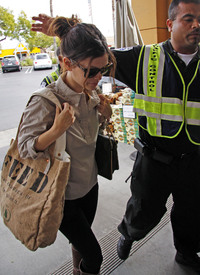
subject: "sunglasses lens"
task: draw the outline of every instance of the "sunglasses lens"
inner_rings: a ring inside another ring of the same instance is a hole
[[[88,75],[88,78],[91,78],[95,76],[96,76],[100,71],[102,75],[104,75],[109,72],[113,64],[109,64],[107,65],[103,68],[102,69],[96,68],[91,68]]]
[[[100,69],[96,68],[92,68],[94,69],[90,69],[88,76],[90,78],[94,77],[95,76],[100,72]]]

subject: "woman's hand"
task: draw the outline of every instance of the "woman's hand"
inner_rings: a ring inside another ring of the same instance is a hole
[[[112,114],[112,110],[110,104],[110,100],[106,98],[103,94],[98,94],[98,95],[100,99],[100,103],[97,107],[98,111],[102,114],[103,117],[104,115],[105,119],[109,119],[110,118]]]
[[[45,34],[46,35],[50,36],[54,36],[54,34],[49,32],[49,27],[54,18],[49,16],[45,14],[39,14],[38,16],[34,16],[33,15],[32,20],[39,21],[42,23],[33,23],[31,29],[32,31],[41,32]]]
[[[61,111],[56,105],[56,112],[54,122],[51,128],[45,132],[41,134],[38,138],[35,143],[35,149],[38,151],[43,151],[54,142],[55,142],[57,138],[61,136],[70,126],[74,123],[75,119],[73,107],[69,105],[69,104],[65,102],[63,105],[63,109]]]
[[[56,112],[54,122],[52,128],[53,128],[52,130],[56,132],[59,136],[62,134],[74,123],[75,119],[73,107],[69,105],[69,104],[65,102],[63,105],[63,109],[61,111],[56,105]]]

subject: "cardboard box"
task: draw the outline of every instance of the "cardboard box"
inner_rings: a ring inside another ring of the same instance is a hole
[[[131,89],[127,88],[123,89],[125,90],[119,90],[123,92],[123,94],[119,99],[120,104],[112,105],[111,105],[113,113],[111,119],[111,121],[113,125],[114,131],[114,135],[118,142],[123,142],[129,144],[134,144],[134,139],[139,136],[138,135],[138,127],[137,120],[135,115],[131,109],[133,109],[129,106],[133,106],[135,94]]]

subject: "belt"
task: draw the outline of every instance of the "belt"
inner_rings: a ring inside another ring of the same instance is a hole
[[[166,164],[170,164],[173,160],[177,159],[183,159],[187,157],[189,157],[198,152],[198,150],[188,153],[183,153],[175,156],[159,150],[156,148],[155,147],[153,148],[150,147],[140,139],[138,138],[136,138],[134,142],[134,146],[142,155],[151,157],[153,159]]]

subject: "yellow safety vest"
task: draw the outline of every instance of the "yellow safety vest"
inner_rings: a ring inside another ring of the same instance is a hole
[[[150,46],[143,46],[139,57],[136,78],[136,91],[134,105],[134,110],[138,115],[138,122],[139,126],[148,131],[151,136],[173,138],[179,134],[183,126],[186,125],[186,132],[190,141],[195,144],[200,145],[200,86],[197,85],[200,84],[200,77],[199,60],[198,62],[193,76],[187,87],[182,76],[182,75],[174,61],[169,54],[164,51],[162,45],[155,44]],[[167,87],[163,93],[163,81],[165,77],[169,77],[169,81],[165,84]],[[176,84],[181,92],[181,96],[177,96],[177,91]],[[190,95],[189,91],[196,96],[192,98]],[[177,74],[176,76],[173,76],[174,68]],[[142,78],[142,87],[141,84],[141,76]],[[141,121],[145,121],[145,123],[141,123]],[[173,126],[173,130],[169,129]]]

